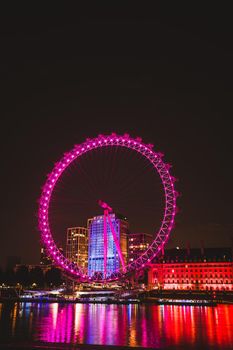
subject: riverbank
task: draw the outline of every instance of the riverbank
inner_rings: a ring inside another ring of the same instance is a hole
[[[92,291],[83,291],[67,294],[66,291],[62,291],[55,293],[55,291],[40,291],[28,290],[20,294],[16,294],[9,293],[8,295],[0,296],[0,302],[22,302],[45,303],[59,303],[104,304],[163,304],[186,305],[206,305],[227,304],[233,304],[233,292],[198,291],[163,290],[139,291],[134,290],[120,291],[108,291],[104,290]]]
[[[223,301],[209,300],[200,300],[196,299],[192,300],[190,299],[186,300],[178,299],[172,299],[152,298],[142,299],[144,300],[136,299],[125,299],[127,300],[121,299],[117,300],[111,299],[104,300],[92,299],[84,299],[86,300],[78,299],[73,299],[51,298],[6,298],[4,299],[0,299],[0,303],[7,303],[5,302],[12,303],[18,302],[39,303],[48,303],[71,304],[109,304],[107,305],[114,304],[120,305],[139,304],[144,304],[167,305],[177,305],[200,306],[215,306],[219,303],[224,304]]]

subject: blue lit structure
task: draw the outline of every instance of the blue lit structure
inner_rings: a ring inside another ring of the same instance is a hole
[[[98,274],[103,278],[104,270],[104,215],[96,216],[88,220],[88,230],[89,234],[88,249],[88,274],[91,278],[94,275]],[[121,249],[124,260],[126,263],[127,257],[127,240],[128,222],[119,218],[112,212],[109,216],[113,227],[116,234],[117,239],[120,244]],[[111,275],[111,273],[116,271],[120,266],[120,261],[109,223],[107,223],[107,276]]]

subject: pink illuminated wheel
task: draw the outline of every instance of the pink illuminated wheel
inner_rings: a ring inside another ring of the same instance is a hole
[[[92,139],[87,139],[81,144],[75,145],[73,149],[65,154],[62,158],[55,166],[52,171],[48,176],[43,188],[39,203],[39,210],[38,214],[39,222],[39,229],[41,233],[41,238],[45,246],[47,253],[58,267],[65,271],[70,277],[84,282],[90,280],[90,277],[84,275],[81,268],[66,258],[60,251],[55,244],[49,223],[49,209],[51,196],[59,178],[67,167],[79,157],[85,153],[90,152],[94,149],[100,149],[103,147],[109,147],[114,146],[131,149],[139,153],[144,157],[148,159],[153,166],[155,171],[159,174],[164,190],[164,199],[165,203],[164,210],[163,219],[160,227],[153,242],[145,252],[136,260],[113,273],[103,281],[111,281],[123,278],[128,274],[136,270],[144,268],[152,259],[156,257],[159,252],[167,241],[172,228],[174,224],[174,219],[176,212],[176,203],[177,193],[174,188],[175,178],[169,174],[170,164],[165,164],[162,160],[163,154],[153,151],[153,145],[144,144],[140,138],[131,138],[128,134],[122,135],[110,134],[112,135],[101,135]]]

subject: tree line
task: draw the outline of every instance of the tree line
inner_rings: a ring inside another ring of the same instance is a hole
[[[17,268],[17,270],[13,269],[7,269],[4,271],[0,268],[0,284],[4,284],[10,286],[15,286],[19,284],[25,287],[30,287],[32,286],[42,288],[56,286],[60,286],[64,281],[62,275],[61,270],[55,267],[51,267],[44,273],[42,269],[38,266],[31,269],[24,265]]]

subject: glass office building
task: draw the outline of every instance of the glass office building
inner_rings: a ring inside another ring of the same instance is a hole
[[[104,215],[100,216],[96,216],[88,220],[88,231],[89,235],[88,250],[88,275],[91,276],[98,274],[103,277],[104,269]],[[126,218],[117,215],[113,213],[108,215],[109,216],[121,249],[124,261],[127,263],[127,245],[128,223]],[[111,275],[111,273],[116,271],[121,266],[120,261],[111,230],[111,229],[109,224],[107,220],[107,276]]]

